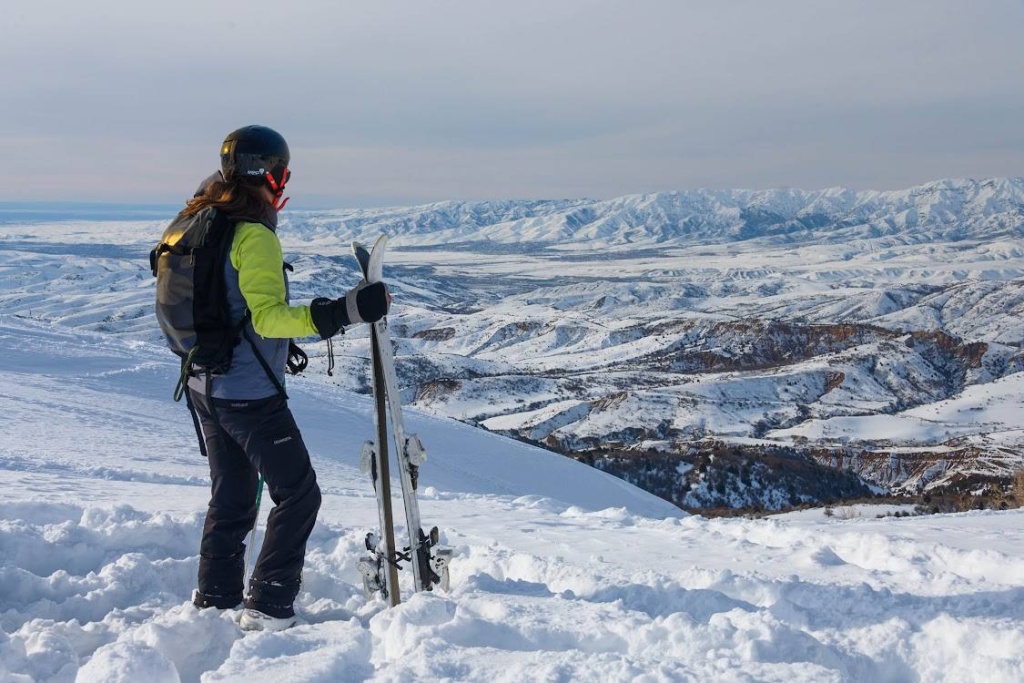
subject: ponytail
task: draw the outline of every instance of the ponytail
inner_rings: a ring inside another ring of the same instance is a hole
[[[205,187],[203,193],[190,200],[182,211],[187,216],[192,216],[209,207],[214,207],[229,216],[255,218],[265,216],[270,207],[260,185],[233,180],[215,180]]]

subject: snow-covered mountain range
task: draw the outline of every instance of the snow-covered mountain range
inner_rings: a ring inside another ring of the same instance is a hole
[[[595,461],[629,452],[660,452],[679,459],[676,503],[708,504],[687,458],[725,443],[751,448],[793,448],[827,465],[851,468],[879,485],[908,489],[956,485],[977,489],[990,479],[1006,479],[1022,461],[1024,437],[1016,422],[1024,396],[1021,350],[1024,297],[1024,179],[943,180],[902,191],[865,193],[848,190],[687,191],[597,200],[450,202],[407,208],[286,213],[279,233],[295,269],[294,297],[339,294],[357,281],[348,243],[389,233],[393,244],[385,274],[396,297],[392,323],[406,397],[418,407]],[[0,224],[0,304],[5,312],[155,342],[146,254],[163,229],[160,222],[80,222]],[[339,372],[326,379],[323,345],[310,343],[314,378],[365,392],[365,336],[356,330],[340,345]]]
[[[446,202],[410,208],[326,212],[292,219],[305,236],[351,234],[366,236],[386,232],[402,238],[403,244],[421,246],[479,242],[526,245],[533,249],[548,245],[564,250],[661,245],[719,244],[768,237],[790,244],[834,244],[886,236],[917,245],[926,240],[955,241],[1011,236],[1019,225],[1024,199],[1024,179],[942,180],[902,191],[860,192],[841,188],[813,191],[790,189],[762,190],[699,190],[627,196],[605,201],[575,200],[479,202]]]

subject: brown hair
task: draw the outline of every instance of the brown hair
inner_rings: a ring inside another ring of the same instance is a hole
[[[248,217],[257,217],[266,214],[268,207],[268,203],[260,185],[252,184],[235,180],[216,180],[207,185],[202,193],[189,201],[182,212],[187,216],[192,216],[209,207],[215,207],[229,216]]]

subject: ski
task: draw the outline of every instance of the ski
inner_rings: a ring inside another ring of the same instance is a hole
[[[371,555],[359,562],[359,569],[363,577],[364,590],[368,597],[377,592],[391,607],[400,603],[400,594],[393,517],[389,460],[384,375],[379,359],[378,336],[371,330],[371,366],[373,394],[375,401],[374,419],[376,431],[376,441],[368,441],[364,443],[361,456],[361,468],[370,475],[377,501],[379,528],[379,534],[367,533],[365,540],[365,546]],[[368,275],[370,255],[361,245],[353,244],[353,250],[366,280]]]
[[[426,459],[426,452],[419,438],[413,434],[406,434],[401,406],[401,400],[387,318],[371,324],[371,347],[377,442],[364,445],[364,458],[374,467],[375,485],[383,537],[367,536],[367,547],[373,555],[362,564],[366,593],[380,592],[393,606],[399,602],[397,574],[401,562],[412,564],[414,592],[431,590],[436,586],[447,591],[449,583],[448,562],[452,551],[438,548],[439,533],[435,526],[426,534],[422,528],[417,495],[419,467]],[[398,553],[395,544],[390,499],[389,468],[387,446],[387,419],[389,413],[408,532],[408,545]],[[382,280],[383,262],[388,236],[382,235],[369,251],[360,243],[353,243],[352,248],[366,282],[371,283]]]

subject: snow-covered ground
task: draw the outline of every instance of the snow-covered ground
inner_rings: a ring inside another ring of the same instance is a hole
[[[312,379],[291,382],[292,403],[326,493],[320,519],[311,539],[298,607],[305,623],[286,632],[243,634],[231,612],[200,611],[189,605],[207,490],[206,472],[185,407],[171,401],[176,362],[158,345],[0,315],[0,680],[7,681],[530,681],[1024,681],[1024,512],[1010,511],[895,519],[814,512],[763,520],[710,520],[684,515],[667,504],[585,465],[445,419],[410,411],[409,420],[431,453],[422,471],[423,513],[454,550],[451,592],[410,596],[393,610],[363,596],[356,564],[376,516],[369,484],[358,468],[359,446],[372,432],[368,399]]]

